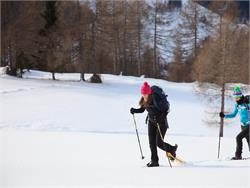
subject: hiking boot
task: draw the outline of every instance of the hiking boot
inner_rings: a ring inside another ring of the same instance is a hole
[[[150,161],[147,165],[147,167],[158,167],[159,166],[158,162]]]
[[[231,160],[242,160],[242,156],[234,156],[236,157],[232,157]]]
[[[173,145],[173,151],[170,153],[172,156],[167,155],[171,161],[174,161],[176,156],[176,153],[178,146],[176,143],[174,147]],[[167,153],[169,153],[168,151]]]

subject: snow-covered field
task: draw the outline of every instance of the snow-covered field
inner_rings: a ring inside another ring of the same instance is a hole
[[[237,188],[250,186],[250,160],[240,161],[228,161],[227,158],[233,156],[235,148],[235,136],[240,130],[239,124],[225,128],[225,135],[222,139],[221,148],[221,157],[217,160],[218,128],[206,126],[203,122],[205,115],[205,104],[200,101],[193,92],[194,84],[174,83],[153,79],[107,75],[102,75],[104,84],[92,84],[85,82],[75,82],[79,78],[79,74],[56,74],[61,81],[54,81],[47,79],[52,76],[48,73],[33,71],[24,75],[25,80],[3,75],[0,78],[0,187],[61,187],[168,187],[198,187],[202,188],[209,187],[232,187]],[[181,166],[174,163],[171,169],[163,152],[159,150],[160,168],[148,168],[144,165],[151,160],[147,136],[147,127],[144,122],[146,114],[136,114],[136,119],[141,141],[143,152],[146,158],[141,160],[132,117],[129,111],[130,107],[136,107],[140,96],[140,86],[144,81],[161,86],[169,96],[169,100],[171,104],[171,111],[168,117],[170,127],[165,138],[167,142],[179,145],[177,154],[188,163]],[[243,157],[249,157],[246,143],[244,142]]]

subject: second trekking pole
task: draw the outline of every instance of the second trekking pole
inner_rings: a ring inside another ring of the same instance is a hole
[[[159,132],[160,137],[162,141],[163,143],[164,141],[164,139],[161,132],[159,123],[157,123],[157,127]],[[172,168],[172,164],[171,163],[168,155],[167,154],[168,161],[171,168]]]
[[[140,150],[141,156],[142,161],[145,157],[143,155],[141,146],[138,132],[135,118],[134,114],[133,113],[133,118],[136,131],[138,142]]]

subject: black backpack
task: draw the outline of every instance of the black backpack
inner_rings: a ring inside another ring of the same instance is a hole
[[[250,110],[248,105],[250,102],[250,95],[246,95],[245,97],[244,95],[244,104],[246,104],[248,110]]]
[[[244,95],[244,102],[245,104],[249,104],[250,100],[250,95],[246,95],[245,97]]]
[[[170,104],[167,99],[168,95],[166,95],[164,91],[160,87],[156,86],[152,86],[151,88],[154,96],[155,95],[157,96],[153,97],[153,102],[156,107],[157,107],[159,111],[167,115],[169,113],[170,109]]]

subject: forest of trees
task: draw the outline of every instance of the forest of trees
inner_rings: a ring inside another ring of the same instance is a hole
[[[217,83],[234,82],[249,83],[249,24],[239,24],[236,19],[238,7],[233,1],[224,1],[212,3],[210,11],[221,12],[218,16],[217,22],[205,15],[197,8],[198,4],[193,0],[189,0],[184,9],[180,1],[156,0],[152,1],[126,0],[83,0],[81,1],[1,1],[1,66],[10,65],[10,74],[16,75],[18,69],[21,74],[23,69],[33,69],[51,72],[55,80],[54,72],[72,72],[81,73],[80,79],[84,80],[84,73],[93,73],[97,74],[104,73],[152,77],[165,79],[178,82],[186,82],[197,81]],[[176,11],[180,13],[182,19],[177,28],[171,30],[167,26],[176,19],[172,16]],[[210,34],[207,38],[201,38],[197,32],[200,27],[205,28]],[[169,43],[171,37],[175,41]]]

